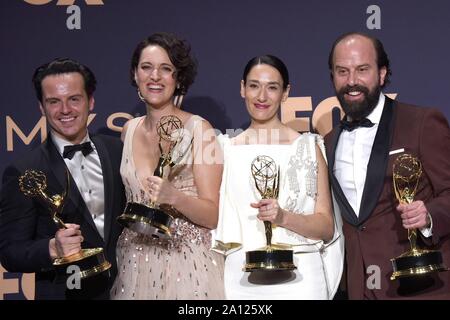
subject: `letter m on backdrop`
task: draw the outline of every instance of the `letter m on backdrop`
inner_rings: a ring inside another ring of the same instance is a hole
[[[41,142],[45,140],[47,136],[46,123],[46,119],[42,116],[31,132],[27,137],[10,116],[8,116],[6,118],[7,147],[7,151],[13,151],[14,148],[13,143],[14,139],[13,135],[14,131],[20,139],[25,143],[23,144],[29,145],[36,135],[40,132]]]

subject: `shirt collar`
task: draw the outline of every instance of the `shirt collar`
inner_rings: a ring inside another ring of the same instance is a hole
[[[385,102],[385,98],[384,94],[380,92],[380,94],[377,105],[376,106],[374,109],[367,117],[371,122],[375,124],[379,124],[384,107]]]
[[[62,155],[64,150],[64,147],[68,145],[74,145],[74,144],[58,136],[52,132],[50,132],[52,140],[56,147],[59,153]],[[89,136],[89,133],[87,133],[80,143],[81,144],[85,142],[91,142],[91,145],[93,145],[92,141]]]

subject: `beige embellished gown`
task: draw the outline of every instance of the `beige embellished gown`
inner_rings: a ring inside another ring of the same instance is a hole
[[[118,274],[111,292],[111,299],[224,299],[223,267],[224,263],[222,256],[211,250],[211,230],[195,225],[179,213],[175,213],[173,222],[171,226],[172,238],[165,241],[141,235],[125,228],[119,239],[117,246]],[[138,177],[133,160],[132,139],[137,126],[142,125],[144,117],[140,117],[132,120],[129,124],[125,137],[121,168],[121,174],[126,191],[127,201],[149,205],[150,201],[148,193],[142,182],[148,177]],[[168,179],[177,189],[190,196],[197,197],[197,191],[194,181],[192,166],[193,160],[192,151],[186,154],[181,162],[172,168]],[[200,125],[203,119],[194,115],[183,126],[192,134],[196,125]]]

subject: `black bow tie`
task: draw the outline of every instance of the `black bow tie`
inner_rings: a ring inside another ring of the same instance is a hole
[[[343,130],[352,131],[358,127],[369,127],[367,128],[374,126],[374,122],[373,124],[369,119],[365,118],[362,119],[358,121],[351,121],[351,122],[344,119],[340,122],[341,127]]]
[[[74,155],[77,151],[81,151],[85,157],[86,156],[93,151],[93,146],[92,148],[91,142],[86,142],[82,144],[72,145],[67,145],[64,147],[63,156],[65,158],[72,159]]]

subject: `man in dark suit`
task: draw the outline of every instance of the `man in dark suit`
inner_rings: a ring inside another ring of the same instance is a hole
[[[407,229],[417,229],[418,247],[438,250],[442,253],[444,265],[450,266],[450,131],[446,118],[436,109],[418,107],[397,102],[384,95],[381,90],[388,83],[390,72],[388,57],[381,42],[370,36],[358,33],[350,33],[339,37],[335,42],[330,53],[329,65],[336,94],[345,113],[344,120],[325,137],[331,183],[344,223],[343,227],[346,246],[347,286],[349,299],[450,299],[450,272],[435,272],[419,276],[389,280],[394,268],[390,260],[409,250],[410,246]],[[392,178],[394,160],[405,152],[418,157],[424,167],[413,203],[400,205],[395,196]]]
[[[36,272],[35,299],[107,299],[117,270],[115,254],[116,243],[122,229],[115,219],[121,213],[124,205],[124,193],[120,175],[120,164],[122,144],[119,138],[89,134],[87,128],[89,112],[94,108],[95,77],[89,68],[71,59],[57,59],[38,68],[34,73],[33,80],[41,111],[50,127],[49,135],[45,142],[5,169],[0,199],[0,262],[9,272]],[[113,265],[109,270],[68,285],[68,274],[53,266],[53,261],[58,258],[70,256],[79,252],[83,248],[98,248],[103,248],[106,259]],[[41,171],[45,174],[47,181],[46,193],[51,197],[56,194],[63,194],[66,187],[66,173],[69,172],[69,182],[68,195],[59,218],[66,223],[66,228],[59,228],[52,219],[47,203],[38,197],[29,197],[23,194],[19,187],[19,178],[28,169]]]

